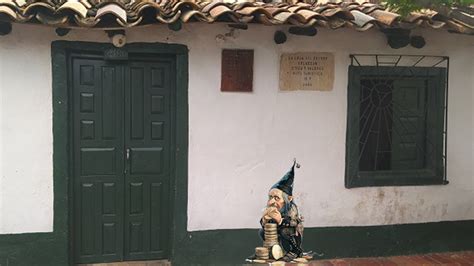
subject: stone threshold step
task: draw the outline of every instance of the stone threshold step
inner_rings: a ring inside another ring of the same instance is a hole
[[[117,262],[105,263],[85,264],[77,264],[77,266],[171,266],[171,265],[170,261],[164,260],[156,260],[154,261],[133,261]]]

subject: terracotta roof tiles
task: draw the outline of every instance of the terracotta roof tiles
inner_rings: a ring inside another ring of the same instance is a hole
[[[294,4],[284,3],[245,2],[231,3],[218,0],[211,1],[173,0],[104,0],[41,0],[37,1],[27,0],[0,0],[0,20],[10,22],[44,24],[57,27],[74,28],[80,27],[91,28],[125,28],[157,23],[171,24],[179,21],[187,23],[194,22],[205,22],[258,23],[268,25],[280,25],[285,24],[302,27],[315,26],[331,28],[349,27],[363,32],[373,27],[382,28],[403,28],[428,27],[436,29],[444,28],[452,32],[467,34],[474,34],[474,7],[454,8],[442,13],[429,10],[410,14],[406,19],[380,5],[369,3],[342,2],[338,3],[314,4],[299,2]]]

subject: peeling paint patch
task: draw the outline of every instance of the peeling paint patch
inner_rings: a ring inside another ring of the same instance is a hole
[[[379,188],[378,191],[377,198],[379,202],[382,202],[383,201],[385,197],[385,193],[383,189],[381,188]]]
[[[419,198],[421,199],[418,199],[418,203],[420,206],[420,208],[423,204],[424,206],[425,200],[423,198]]]
[[[441,218],[445,217],[447,216],[448,208],[448,204],[446,203],[442,205]]]
[[[320,204],[320,208],[323,209],[325,209],[329,208],[329,204],[326,202],[321,202]]]

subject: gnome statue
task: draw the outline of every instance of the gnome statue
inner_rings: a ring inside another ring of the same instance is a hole
[[[303,256],[302,243],[302,239],[303,227],[302,220],[297,207],[293,199],[293,184],[295,172],[294,169],[299,167],[295,160],[290,170],[275,184],[271,188],[268,194],[268,198],[267,205],[263,213],[260,223],[262,227],[259,231],[260,236],[265,242],[265,235],[264,233],[265,225],[271,223],[276,224],[277,228],[277,233],[279,242],[284,252],[284,256],[280,260],[288,262],[300,257]]]

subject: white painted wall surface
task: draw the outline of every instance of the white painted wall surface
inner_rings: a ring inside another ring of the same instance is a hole
[[[265,203],[267,190],[289,169],[293,157],[297,157],[303,167],[297,171],[294,192],[307,227],[329,226],[373,225],[474,219],[473,140],[474,129],[473,84],[474,60],[472,50],[474,38],[430,30],[422,32],[427,41],[426,47],[420,50],[409,47],[397,50],[389,49],[382,34],[375,31],[361,33],[350,30],[331,31],[323,29],[313,38],[288,35],[288,41],[282,45],[273,44],[273,33],[277,27],[252,26],[246,31],[239,31],[237,37],[219,43],[215,37],[229,31],[225,25],[197,25],[187,25],[179,32],[172,32],[161,26],[127,30],[128,42],[165,42],[187,44],[189,49],[189,131],[188,230],[243,228],[257,228],[261,210]],[[347,69],[351,53],[380,53],[445,55],[450,56],[451,69],[450,73],[448,155],[448,177],[450,184],[446,186],[391,187],[344,189]],[[0,38],[1,67],[0,76],[1,121],[0,142],[0,183],[0,233],[45,232],[53,230],[51,74],[50,42],[57,39],[52,28],[21,25],[14,25],[13,34]],[[279,54],[298,51],[331,52],[335,54],[336,67],[334,89],[329,92],[278,92]],[[250,93],[220,93],[220,72],[221,52],[222,48],[243,48],[255,50],[254,75],[254,91]],[[104,42],[109,41],[102,31],[84,31],[74,30],[65,39]]]
[[[3,106],[3,99],[2,86],[3,82],[2,82],[3,64],[3,50],[1,46],[0,47],[0,193],[3,191],[3,187],[2,183],[3,179],[3,149],[4,151],[3,144],[3,137],[1,137],[3,134],[3,114],[1,106]],[[2,212],[3,208],[2,206],[3,200],[2,194],[0,194],[0,229],[0,233],[3,232],[3,218],[4,216]]]
[[[39,32],[32,31],[29,27],[22,33],[20,28],[15,27],[17,32],[0,40],[1,62],[0,94],[2,99],[0,108],[2,120],[0,135],[2,146],[0,151],[1,157],[0,171],[2,183],[0,187],[1,206],[0,215],[2,222],[0,229],[0,233],[45,232],[52,231],[53,218],[52,139],[51,73],[50,40]]]

